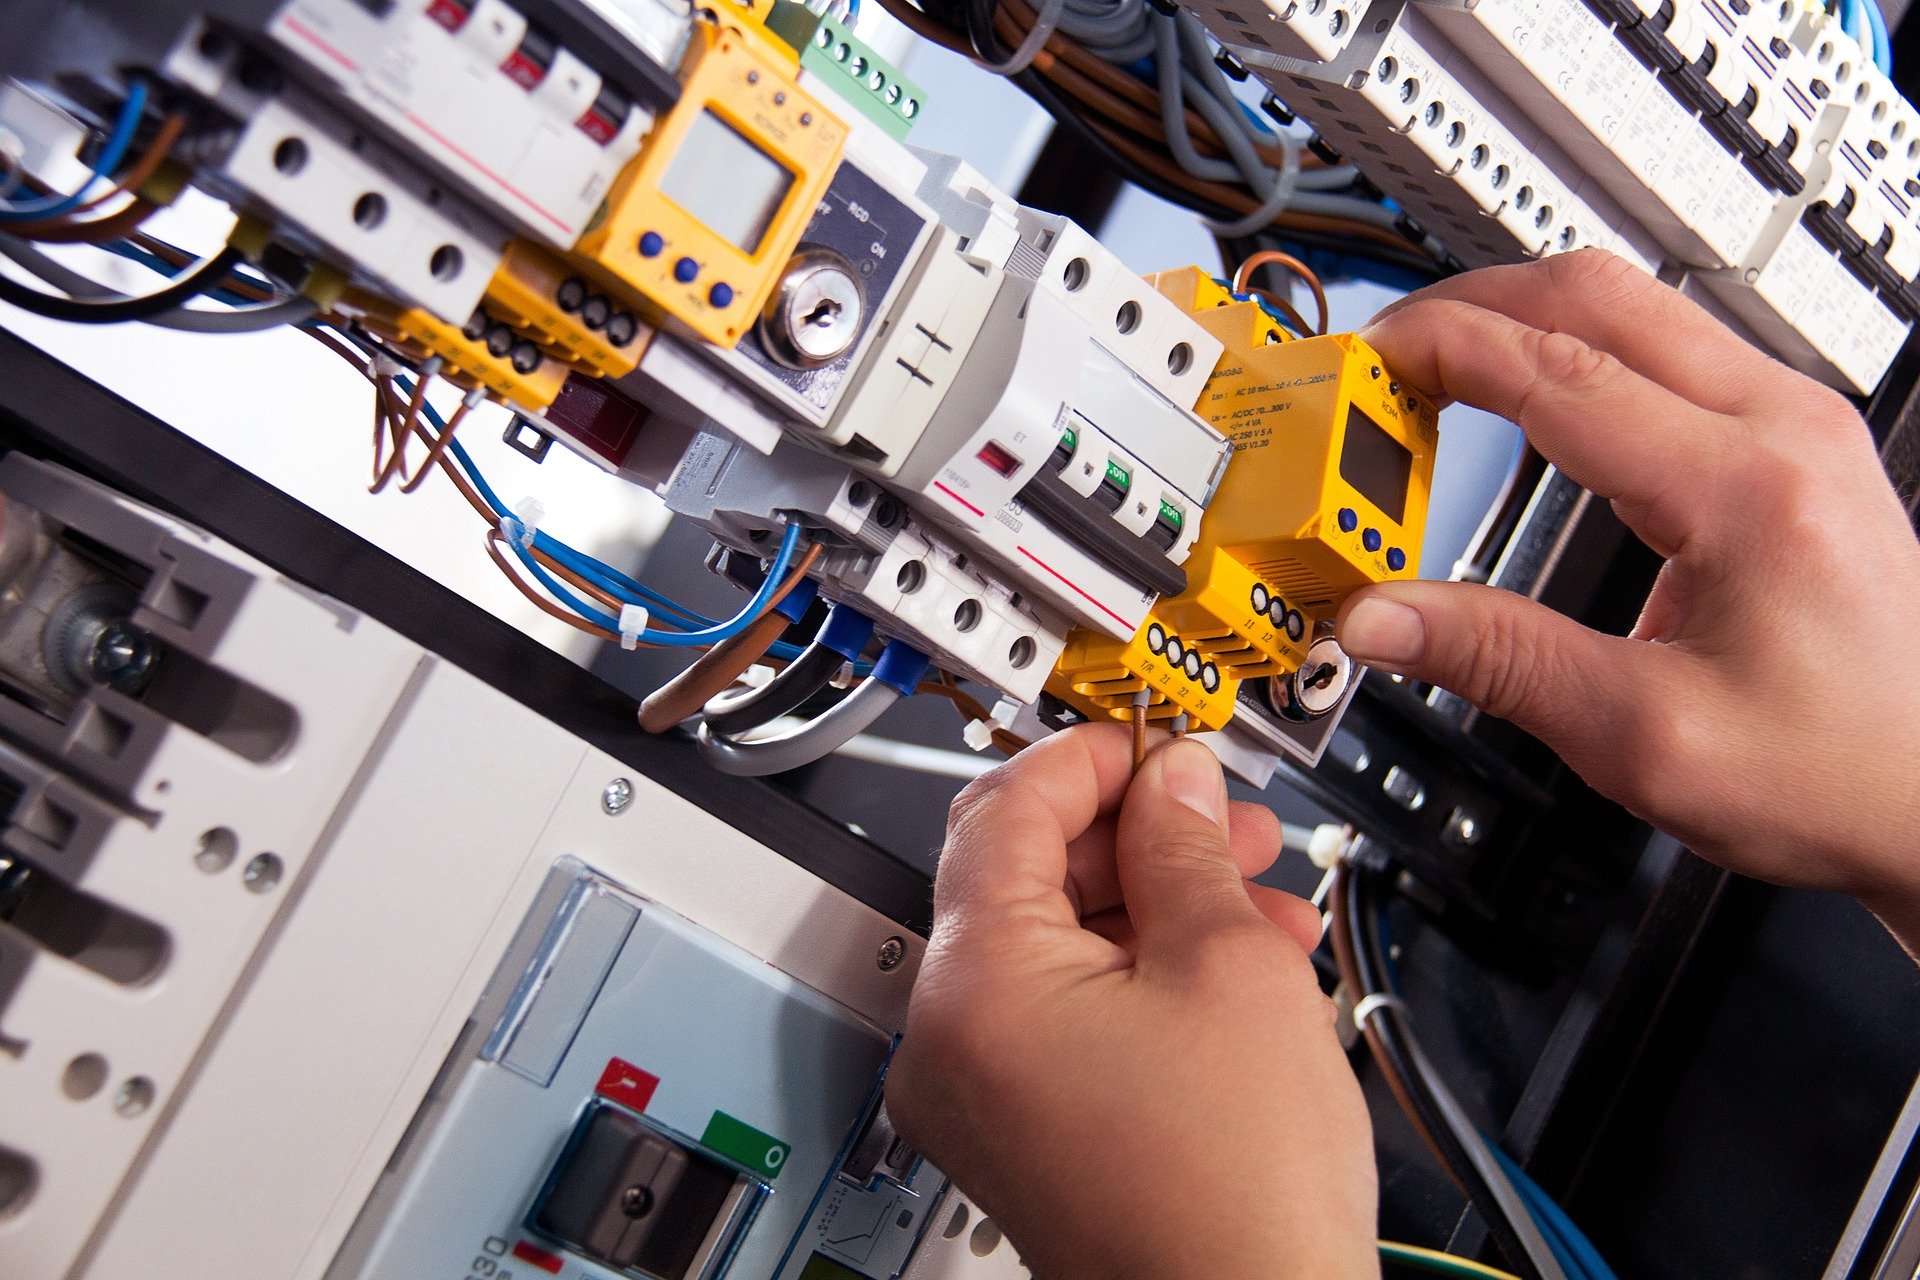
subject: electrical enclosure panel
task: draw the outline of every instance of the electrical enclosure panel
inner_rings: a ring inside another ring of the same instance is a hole
[[[1196,16],[1468,268],[1596,245],[1679,284],[1780,359],[1841,389],[1863,394],[1876,387],[1920,313],[1920,224],[1914,194],[1920,191],[1920,116],[1833,17],[1805,5],[1692,0],[1650,7],[1631,0],[1480,0],[1466,5],[1382,0],[1357,21],[1292,6],[1286,16],[1209,3]]]
[[[891,1280],[905,1268],[946,1183],[897,1139],[849,1170],[846,1163],[877,1120],[880,1084],[894,1039],[854,1013],[654,903],[634,897],[573,859],[557,863],[476,1012],[473,1027],[342,1257],[357,1259],[329,1280],[452,1273],[477,1255],[499,1258],[501,1266],[611,1280],[705,1280],[725,1274],[795,1280],[826,1255],[852,1276]]]

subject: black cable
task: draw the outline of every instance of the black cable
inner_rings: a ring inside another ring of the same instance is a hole
[[[734,736],[764,724],[799,707],[825,687],[846,660],[840,653],[817,642],[810,644],[764,687],[742,694],[721,694],[708,701],[703,714],[704,723],[717,735]]]
[[[0,301],[37,315],[58,320],[90,324],[110,324],[144,320],[175,309],[206,292],[220,286],[230,272],[244,261],[244,253],[230,245],[176,278],[155,293],[92,301],[42,293],[0,273]]]
[[[1407,1043],[1409,1033],[1398,1010],[1388,1004],[1369,1017],[1388,1067],[1398,1077],[1422,1124],[1440,1150],[1451,1173],[1507,1262],[1519,1274],[1536,1277],[1530,1256],[1490,1188],[1441,1112],[1423,1077],[1413,1066]],[[1378,925],[1379,917],[1373,874],[1354,867],[1346,917],[1355,959],[1361,977],[1362,995],[1391,994],[1388,963]]]

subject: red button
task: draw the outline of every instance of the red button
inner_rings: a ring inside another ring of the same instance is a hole
[[[1011,477],[1020,467],[1022,461],[1005,447],[997,443],[991,441],[977,454],[978,460],[1003,478]]]
[[[532,1265],[551,1274],[558,1274],[563,1270],[564,1260],[559,1256],[541,1249],[527,1241],[522,1240],[515,1243],[511,1251],[514,1258]]]
[[[616,1057],[609,1060],[595,1089],[596,1094],[636,1111],[644,1111],[659,1083],[658,1077]]]

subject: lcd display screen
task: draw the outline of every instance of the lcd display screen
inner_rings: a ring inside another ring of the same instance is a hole
[[[701,223],[747,254],[755,253],[794,182],[792,173],[709,109],[692,124],[659,185],[660,191]]]
[[[1339,467],[1342,478],[1396,524],[1403,524],[1414,455],[1357,407],[1350,405]]]

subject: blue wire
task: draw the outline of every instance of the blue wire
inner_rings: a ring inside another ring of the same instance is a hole
[[[76,191],[65,195],[52,194],[0,207],[0,221],[29,221],[62,215],[76,208],[96,182],[105,179],[119,167],[129,148],[146,106],[148,91],[144,81],[135,79],[132,83],[114,127],[98,156],[91,174]]]
[[[649,626],[638,635],[643,642],[671,647],[697,647],[717,643],[741,632],[761,613],[791,568],[802,533],[799,524],[789,524],[774,562],[757,591],[739,613],[723,622],[710,619],[687,609],[605,564],[536,529],[530,543],[536,548],[617,596],[639,596],[626,602],[653,605],[701,624],[700,629],[688,631],[660,631]],[[581,616],[612,631],[619,631],[618,619],[584,602],[550,576],[517,537],[507,539],[516,556],[542,586]],[[517,519],[487,481],[457,437],[449,442],[448,450],[481,497],[501,521]],[[430,402],[422,400],[422,413],[437,431],[445,433],[446,423]],[[412,395],[413,382],[403,374],[393,378],[402,395]],[[368,348],[348,331],[331,329],[364,351]]]
[[[1842,30],[1856,41],[1864,44],[1861,27],[1861,16],[1857,5],[1859,0],[1840,0],[1838,15]]]
[[[1858,0],[1873,39],[1873,59],[1877,67],[1885,74],[1892,76],[1892,50],[1890,36],[1878,0]]]
[[[1591,1242],[1560,1205],[1549,1195],[1495,1142],[1488,1140],[1486,1144],[1525,1202],[1552,1246],[1557,1241],[1573,1258],[1572,1264],[1555,1248],[1556,1255],[1570,1274],[1570,1280],[1617,1280],[1616,1276]]]

